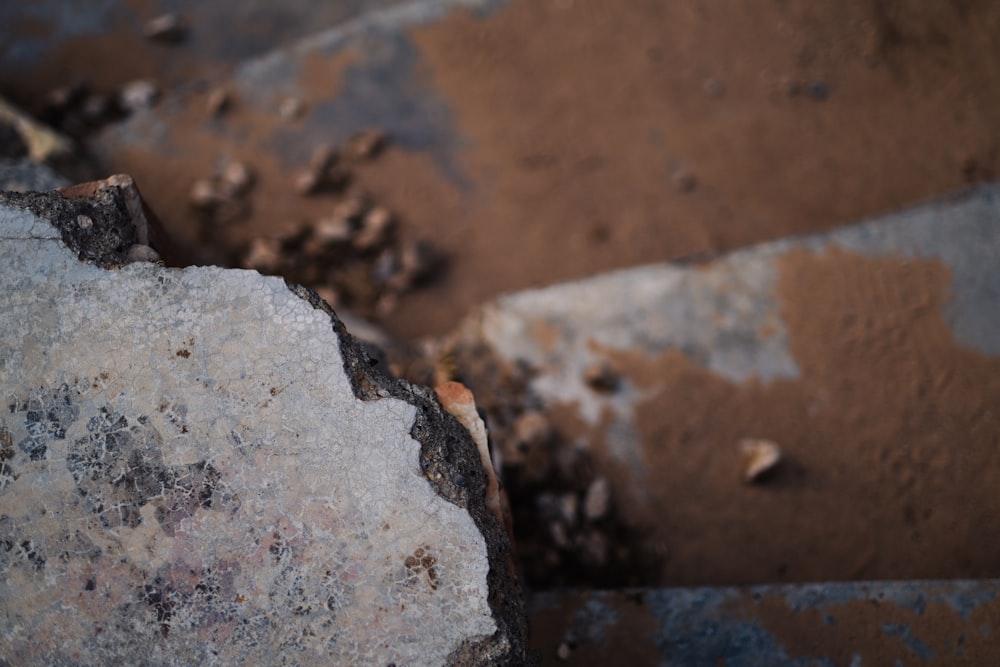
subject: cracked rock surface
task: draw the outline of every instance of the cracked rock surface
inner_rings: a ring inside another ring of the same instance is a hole
[[[484,505],[485,476],[468,433],[441,409],[430,391],[382,377],[332,312],[311,292],[253,272],[205,267],[170,269],[151,262],[130,262],[127,208],[114,192],[88,201],[57,195],[2,193],[0,202],[0,388],[0,662],[22,664],[517,664],[523,659],[524,623],[517,586],[507,567],[509,539]]]

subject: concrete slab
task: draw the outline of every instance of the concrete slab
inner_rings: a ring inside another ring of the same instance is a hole
[[[529,366],[535,373],[530,387],[545,403],[574,405],[583,421],[595,427],[606,413],[615,416],[609,436],[617,457],[641,474],[640,443],[634,427],[633,408],[648,397],[626,381],[611,392],[595,391],[586,378],[588,369],[606,360],[608,350],[631,351],[652,357],[675,349],[700,366],[735,383],[799,377],[799,368],[791,351],[776,286],[780,259],[800,250],[816,256],[833,247],[866,256],[940,260],[950,272],[952,295],[942,314],[958,343],[986,354],[1000,357],[1000,274],[991,269],[1000,261],[1000,185],[980,186],[925,205],[823,235],[786,239],[758,245],[695,265],[660,264],[619,271],[584,280],[508,295],[488,304],[466,322],[460,335],[467,341],[484,341],[504,360]]]
[[[835,583],[734,588],[647,589],[599,592],[562,592],[534,593],[529,600],[534,647],[541,652],[543,664],[576,666],[620,664],[749,667],[765,665],[773,667],[903,665],[918,664],[931,666],[990,664],[1000,650],[997,630],[1000,623],[1000,581],[965,581]]]
[[[514,664],[523,660],[523,619],[517,587],[508,568],[509,539],[484,504],[486,478],[469,434],[439,406],[431,391],[381,377],[329,308],[310,292],[253,272],[204,267],[169,269],[153,261],[134,224],[135,209],[120,188],[106,185],[85,199],[35,193],[0,193],[0,384],[3,394],[0,437],[0,660],[6,664]]]

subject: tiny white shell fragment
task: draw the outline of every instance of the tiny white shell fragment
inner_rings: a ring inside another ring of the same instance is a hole
[[[742,439],[739,444],[740,451],[743,457],[743,477],[745,482],[750,483],[759,481],[765,473],[775,468],[781,462],[782,454],[780,447],[773,441],[762,439]]]

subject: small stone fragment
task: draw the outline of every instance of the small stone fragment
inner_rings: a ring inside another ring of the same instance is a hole
[[[528,449],[546,442],[552,438],[553,430],[549,420],[538,410],[528,410],[521,414],[514,423],[514,436],[519,449]]]
[[[318,191],[322,179],[320,175],[310,170],[302,172],[295,178],[295,191],[301,195],[311,195]]]
[[[147,22],[144,31],[145,38],[155,41],[172,44],[178,43],[184,40],[187,34],[187,28],[177,14],[169,13],[157,17]]]
[[[252,242],[243,257],[242,266],[267,274],[276,272],[281,264],[281,252],[280,243],[273,239],[255,238]]]
[[[596,391],[604,393],[609,393],[614,391],[618,388],[620,381],[619,375],[607,360],[603,360],[590,365],[585,372],[585,380],[588,386]]]
[[[254,177],[252,171],[246,164],[235,160],[227,162],[221,176],[222,189],[225,196],[236,197],[243,196],[249,189],[252,185]]]
[[[132,262],[138,262],[143,261],[152,262],[156,262],[161,259],[159,254],[152,248],[146,245],[140,244],[133,244],[129,249],[127,253],[127,258]]]
[[[768,472],[773,470],[780,462],[782,458],[781,448],[773,441],[761,439],[744,439],[738,444],[743,458],[743,477],[745,482],[750,483],[760,481]]]
[[[376,283],[382,285],[388,285],[392,278],[397,275],[400,267],[397,255],[390,247],[381,252],[375,260],[372,269],[373,277]]]
[[[584,517],[589,521],[594,522],[603,519],[608,513],[610,507],[611,493],[610,483],[606,477],[599,477],[592,481],[588,488],[584,499],[583,510]]]
[[[80,215],[78,216],[76,221],[78,226],[82,229],[90,229],[93,225],[93,219],[86,215]]]
[[[221,116],[229,110],[232,104],[232,100],[230,94],[225,88],[215,88],[209,94],[206,101],[206,107],[209,115],[214,117]]]
[[[119,94],[119,100],[123,109],[130,112],[134,112],[150,108],[156,103],[159,95],[159,89],[155,82],[148,80],[137,80],[128,83],[123,86]]]
[[[384,133],[377,130],[369,129],[355,135],[348,143],[345,151],[349,157],[360,160],[369,160],[377,156],[385,146],[386,141],[386,137]]]
[[[298,119],[302,114],[304,110],[304,105],[298,98],[290,97],[283,100],[278,107],[278,114],[281,119],[285,121],[292,121]]]
[[[337,154],[333,148],[324,144],[317,147],[312,154],[308,168],[299,174],[296,180],[296,191],[303,195],[314,194],[336,180],[331,173],[332,168],[336,162]]]
[[[189,200],[194,207],[201,209],[207,209],[221,202],[224,198],[212,180],[206,179],[198,179],[192,186],[189,192]]]
[[[571,656],[572,651],[571,648],[567,642],[563,641],[558,646],[556,650],[556,656],[558,660],[563,661],[567,661]]]
[[[83,117],[88,123],[97,124],[101,124],[107,121],[112,114],[112,103],[108,96],[98,93],[92,93],[85,98],[80,108],[80,112]]]
[[[368,211],[363,218],[361,228],[354,239],[355,248],[366,250],[376,247],[385,241],[393,225],[393,217],[385,207],[377,206]]]
[[[312,238],[324,245],[344,243],[349,243],[354,233],[353,227],[349,219],[340,217],[332,217],[319,219],[315,224],[312,231]]]

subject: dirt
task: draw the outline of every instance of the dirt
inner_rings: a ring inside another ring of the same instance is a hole
[[[921,3],[868,0],[814,3],[768,0],[747,8],[738,3],[633,1],[628,9],[595,0],[515,0],[486,17],[460,11],[409,33],[419,55],[420,83],[445,102],[459,147],[452,152],[458,175],[447,173],[434,155],[396,145],[353,171],[354,183],[399,217],[404,237],[429,239],[451,258],[443,279],[406,295],[382,324],[405,342],[448,332],[473,308],[498,294],[644,263],[699,258],[774,238],[817,232],[914,204],[969,183],[993,179],[1000,168],[1000,4],[988,0]],[[640,413],[643,440],[660,443],[644,453],[663,482],[655,508],[621,505],[613,517],[568,536],[586,542],[593,531],[612,543],[599,565],[576,553],[548,563],[543,523],[527,509],[545,491],[581,497],[602,470],[619,486],[629,483],[605,460],[578,461],[555,476],[510,480],[511,492],[522,492],[522,555],[539,555],[528,581],[538,587],[556,583],[713,584],[830,579],[1000,577],[996,502],[1000,362],[957,346],[939,314],[947,293],[947,271],[933,262],[876,261],[830,250],[825,256],[790,258],[782,267],[783,309],[801,379],[736,385],[671,352],[658,359],[615,358],[633,381],[663,388]],[[291,175],[310,156],[277,157],[275,147],[306,121],[287,121],[238,100],[222,118],[211,119],[206,109],[209,91],[187,88],[175,120],[194,140],[168,151],[159,146],[117,153],[113,168],[132,174],[166,226],[204,261],[234,263],[253,237],[277,235],[329,212],[330,200],[296,195]],[[143,75],[173,86],[182,73],[201,74],[184,56],[168,67],[169,52],[122,36],[117,25],[111,37],[67,43],[64,54],[46,62],[20,94],[26,98],[65,82],[65,55],[94,73],[91,79],[106,89]],[[192,181],[212,175],[223,157],[245,161],[256,172],[247,215],[237,224],[209,226],[192,214],[187,199]],[[766,486],[743,486],[732,444],[747,436],[774,439],[788,458]],[[357,52],[309,60],[299,83],[306,109],[335,99]],[[483,403],[493,404],[502,436],[523,394],[485,381]],[[583,428],[556,409],[550,416],[564,437]],[[601,579],[610,563],[628,577]]]

